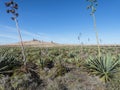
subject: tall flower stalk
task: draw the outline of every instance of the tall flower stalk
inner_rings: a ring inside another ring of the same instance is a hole
[[[18,23],[18,21],[15,17],[15,19],[14,22],[15,20],[17,31],[18,29],[19,38],[21,45],[22,52],[24,65],[26,65],[26,58],[25,53],[24,46],[21,34]]]
[[[11,13],[12,15],[11,19],[14,21],[15,21],[16,27],[17,29],[20,42],[21,46],[20,44],[21,47],[23,58],[24,65],[26,65],[26,59],[24,47],[22,38],[21,33],[19,27],[17,18],[19,14],[17,13],[18,5],[15,1],[14,3],[14,0],[10,0],[10,1],[5,3],[5,4],[8,9],[7,8],[7,13]]]
[[[87,6],[87,9],[91,9],[92,10],[90,14],[93,18],[94,25],[94,29],[96,36],[97,45],[98,49],[98,56],[100,59],[101,54],[100,50],[99,37],[96,24],[96,20],[95,15],[96,7],[98,4],[97,5],[97,0],[86,0],[91,3],[90,4],[90,5]]]

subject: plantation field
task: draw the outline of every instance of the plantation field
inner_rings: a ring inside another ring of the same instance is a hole
[[[47,47],[31,47],[25,46],[25,54],[27,62],[25,67],[24,65],[21,50],[21,48],[17,46],[16,47],[2,46],[0,48],[0,90],[120,90],[120,70],[120,47],[118,46],[101,46],[100,48],[101,56],[102,57],[98,58],[98,51],[97,46],[92,46],[88,45],[90,46],[67,46]]]

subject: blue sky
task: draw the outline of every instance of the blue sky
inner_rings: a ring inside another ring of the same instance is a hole
[[[90,15],[90,11],[86,9],[88,2],[85,1],[87,0],[14,0],[19,3],[19,11],[18,9],[19,14],[19,18],[18,18],[21,31],[22,32],[23,40],[31,40],[34,38],[41,40],[48,41],[53,41],[59,43],[76,44],[80,43],[79,42],[77,38],[79,33],[82,33],[81,38],[81,42],[85,43],[86,44],[96,44],[96,41],[92,17]],[[120,42],[120,11],[119,13],[120,5],[120,0],[98,0],[98,5],[97,10],[95,13],[97,25],[97,29],[99,33],[99,38],[103,41],[100,43],[105,44],[119,44]],[[4,5],[4,0],[0,1],[0,44],[7,43],[11,43],[18,42],[18,35],[16,30],[14,21],[10,20],[11,15],[10,15],[5,12],[6,8]],[[88,43],[88,39],[89,37],[90,41]]]

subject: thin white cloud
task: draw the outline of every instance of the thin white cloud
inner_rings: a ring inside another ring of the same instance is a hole
[[[47,36],[43,33],[38,33],[40,32],[36,33],[33,33],[26,30],[21,29],[21,33],[26,35],[33,36],[38,36],[45,37]],[[17,32],[16,28],[14,27],[2,25],[0,25],[0,29],[1,27],[0,31],[2,28],[3,33],[4,31],[13,32]],[[4,30],[3,31],[3,29],[4,29]]]
[[[4,25],[0,25],[0,41],[5,41],[2,39],[7,38],[11,40],[13,39],[17,41],[18,41],[19,37],[18,39],[18,33],[15,27],[8,26]],[[21,29],[21,32],[23,40],[32,40],[34,38],[41,40],[48,40],[51,38],[45,36],[47,36],[47,35],[43,33],[38,33],[40,32],[36,33],[33,33],[26,30]]]
[[[10,39],[18,40],[15,36],[11,36],[2,34],[0,34],[0,37],[2,37]]]

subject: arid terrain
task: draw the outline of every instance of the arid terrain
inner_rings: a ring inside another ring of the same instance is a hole
[[[118,79],[120,75],[119,71],[120,63],[119,65],[120,55],[120,47],[118,46],[106,46],[101,46],[101,51],[102,57],[101,55],[100,62],[97,56],[98,54],[97,46],[91,45],[63,45],[54,43],[34,41],[26,41],[27,42],[24,42],[25,46],[26,66],[24,63],[21,48],[17,46],[19,46],[19,43],[1,46],[0,49],[0,61],[1,59],[0,66],[0,71],[1,75],[0,84],[0,90],[52,90],[120,90],[119,83],[120,85],[120,79]]]

